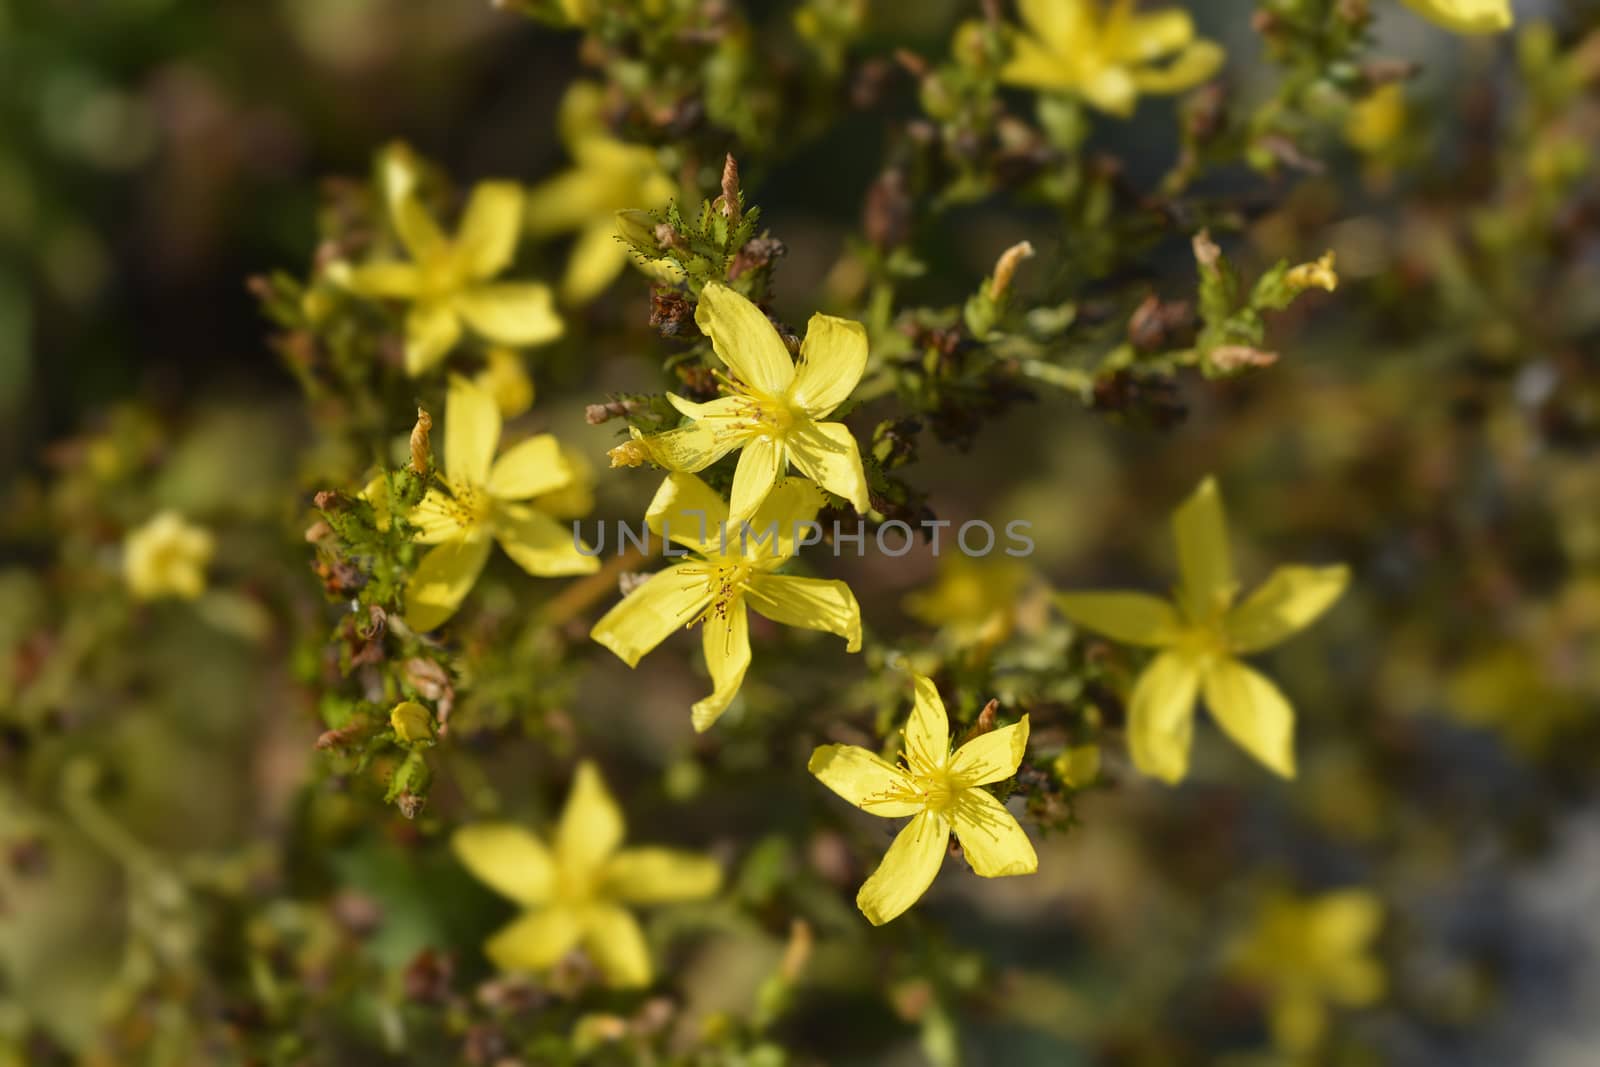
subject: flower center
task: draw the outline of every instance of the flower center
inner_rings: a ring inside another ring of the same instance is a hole
[[[752,570],[750,563],[745,561],[708,564],[706,572],[706,583],[711,599],[707,608],[695,622],[705,622],[714,618],[725,622],[734,603],[741,594]]]
[[[493,505],[493,500],[487,493],[474,486],[450,484],[449,489],[450,493],[449,512],[458,525],[464,528],[471,528],[485,523],[489,520]]]
[[[936,812],[943,812],[954,806],[962,790],[943,767],[936,770],[914,776],[915,787],[922,801],[927,809]]]

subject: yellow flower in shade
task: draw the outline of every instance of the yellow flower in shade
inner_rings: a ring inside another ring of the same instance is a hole
[[[511,420],[532,408],[536,392],[533,381],[528,374],[521,354],[514,349],[495,345],[487,351],[485,367],[474,377],[475,383],[492,394],[503,417]]]
[[[866,812],[888,818],[911,817],[857,896],[858,907],[873,925],[883,925],[903,913],[927,891],[942,865],[953,830],[973,871],[984,878],[1026,874],[1037,871],[1037,856],[1025,832],[1000,801],[981,787],[1013,777],[1026,751],[1030,723],[1026,714],[1018,723],[979,735],[952,752],[949,722],[941,699],[931,679],[914,675],[915,704],[906,727],[901,763],[891,764],[865,748],[837,744],[817,747],[808,764],[809,771],[835,793]]]
[[[1308,899],[1279,895],[1267,900],[1253,933],[1235,946],[1230,965],[1234,973],[1265,988],[1270,996],[1270,1024],[1275,1043],[1282,1051],[1298,1055],[1313,1051],[1327,1031],[1329,1005],[1357,1008],[1373,1004],[1382,997],[1386,985],[1384,969],[1371,950],[1383,922],[1383,907],[1376,895],[1361,889],[1335,891]]]
[[[850,501],[858,512],[866,513],[871,503],[857,443],[844,423],[821,421],[847,399],[862,376],[869,352],[865,330],[859,323],[821,314],[812,315],[796,366],[773,325],[752,302],[728,287],[714,284],[704,288],[695,314],[698,327],[712,339],[714,351],[734,376],[722,380],[729,395],[701,405],[669,393],[668,400],[694,424],[641,439],[645,454],[671,471],[699,472],[735,449],[742,449],[731,490],[730,513],[735,523],[754,513],[776,481],[793,465],[821,487]]]
[[[1002,82],[1047,92],[1058,91],[1078,95],[1099,110],[1123,117],[1133,114],[1140,93],[1161,94],[1181,92],[1210,79],[1221,67],[1225,57],[1220,45],[1197,36],[1189,13],[1177,7],[1136,14],[1133,0],[1112,0],[1103,7],[1100,0],[1019,0],[1019,11],[1026,30],[1014,37],[1012,56],[1000,73]]]
[[[136,599],[147,600],[165,598],[196,599],[205,591],[205,570],[214,553],[214,539],[207,530],[191,524],[175,511],[163,511],[141,526],[128,533],[124,545],[124,578],[130,592]]]
[[[1404,0],[1407,5],[1428,19],[1454,31],[1465,34],[1492,34],[1510,29],[1513,24],[1513,16],[1510,0]]]
[[[955,647],[988,650],[1009,637],[1016,623],[1021,598],[1030,576],[1028,568],[1017,560],[1003,557],[974,558],[951,552],[940,559],[937,579],[929,588],[908,594],[901,603],[907,614],[928,625],[938,627]]]
[[[718,865],[707,857],[656,847],[620,848],[625,832],[623,816],[593,763],[581,763],[549,848],[535,835],[515,824],[491,823],[464,826],[452,836],[452,848],[459,860],[479,881],[528,910],[493,936],[483,946],[490,961],[504,971],[531,972],[546,970],[581,945],[612,987],[641,987],[652,982],[651,959],[641,928],[626,906],[701,900],[715,894],[722,879]]]
[[[1235,606],[1239,587],[1232,569],[1223,504],[1213,478],[1207,478],[1173,516],[1181,576],[1175,604],[1140,592],[1100,592],[1059,594],[1056,602],[1067,618],[1122,642],[1161,649],[1136,682],[1128,706],[1128,734],[1132,760],[1142,772],[1175,784],[1186,775],[1192,738],[1195,696],[1200,693],[1222,728],[1236,743],[1279,775],[1294,777],[1293,708],[1272,682],[1236,658],[1274,646],[1315,620],[1340,597],[1348,581],[1348,568],[1342,565],[1319,567],[1296,565],[1278,567],[1255,592]]]
[[[416,377],[439,363],[460,340],[464,323],[490,342],[518,346],[538,345],[559,338],[564,328],[547,286],[536,282],[493,282],[511,263],[523,223],[524,191],[513,182],[485,182],[473,189],[455,238],[447,238],[419,200],[412,180],[391,177],[386,183],[391,221],[410,261],[390,260],[357,265],[335,264],[330,277],[354,293],[368,298],[400,301],[410,304],[404,322],[406,372]]]
[[[434,629],[453,615],[487,562],[492,540],[497,540],[509,556],[528,573],[544,577],[591,573],[598,569],[598,558],[580,551],[572,531],[530,503],[530,499],[565,488],[573,478],[556,439],[547,433],[523,440],[495,458],[501,431],[501,415],[492,395],[461,376],[451,376],[446,404],[442,478],[445,489],[431,488],[409,517],[421,530],[416,540],[434,546],[423,558],[407,584],[405,622],[418,632]]]
[[[530,189],[525,220],[536,238],[574,231],[577,235],[561,285],[561,298],[569,304],[583,304],[600,293],[624,269],[629,257],[628,247],[618,238],[616,212],[629,209],[653,209],[665,206],[677,193],[677,184],[662,170],[653,148],[627,143],[612,136],[603,118],[603,90],[593,83],[579,82],[570,87],[561,105],[558,129],[576,166]]]
[[[694,729],[704,732],[722,715],[738,692],[751,660],[747,611],[751,610],[782,624],[833,633],[847,640],[847,652],[858,652],[861,645],[860,606],[845,582],[774,573],[793,555],[824,500],[814,485],[800,478],[781,482],[747,524],[730,523],[723,499],[694,475],[675,473],[666,478],[647,511],[646,520],[652,532],[695,553],[697,558],[658,571],[611,609],[594,625],[590,636],[632,666],[680,627],[702,623],[704,654],[715,690],[692,706]]]

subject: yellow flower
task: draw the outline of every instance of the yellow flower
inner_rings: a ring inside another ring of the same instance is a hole
[[[1014,628],[1022,594],[1030,575],[1028,568],[1016,560],[999,556],[977,559],[961,554],[947,554],[939,561],[937,579],[930,588],[908,594],[901,603],[907,614],[928,625],[938,627],[955,647],[987,650],[1004,641]]]
[[[1405,0],[1407,5],[1425,17],[1447,28],[1463,34],[1491,34],[1509,29],[1513,24],[1513,15],[1510,0]]]
[[[1025,832],[1000,801],[981,787],[1013,777],[1025,752],[1030,726],[1026,714],[1019,723],[980,735],[952,752],[948,717],[936,688],[929,678],[914,675],[915,703],[907,725],[900,765],[891,764],[865,748],[837,744],[817,747],[808,764],[809,771],[838,795],[866,812],[888,818],[911,817],[857,896],[858,907],[873,925],[882,925],[903,913],[925,893],[940,869],[953,830],[973,871],[984,878],[1028,874],[1037,870],[1037,856]]]
[[[1337,291],[1338,278],[1335,266],[1335,253],[1329,249],[1318,260],[1300,264],[1290,269],[1284,276],[1284,283],[1298,293],[1311,288],[1320,288],[1329,292]]]
[[[473,190],[455,238],[447,238],[416,196],[414,179],[392,176],[386,183],[392,224],[411,261],[389,260],[357,265],[335,264],[330,276],[351,291],[369,298],[403,301],[410,305],[404,323],[406,372],[417,377],[439,363],[460,340],[463,321],[488,341],[507,345],[537,345],[560,337],[564,328],[547,286],[540,283],[493,282],[512,262],[523,216],[524,194],[513,182],[483,182]]]
[[[1182,581],[1174,604],[1146,594],[1127,592],[1058,594],[1057,604],[1068,618],[1122,642],[1162,649],[1139,677],[1129,700],[1128,731],[1132,760],[1142,772],[1175,784],[1186,775],[1193,729],[1194,700],[1198,691],[1226,734],[1249,753],[1281,776],[1294,777],[1293,707],[1271,681],[1239,661],[1238,656],[1270,648],[1311,623],[1340,597],[1350,576],[1345,565],[1318,567],[1295,565],[1278,567],[1263,585],[1241,603],[1233,604],[1239,588],[1233,573],[1222,501],[1213,478],[1207,477],[1173,517]]]
[[[1382,902],[1369,891],[1354,889],[1328,893],[1308,900],[1279,895],[1268,900],[1253,933],[1234,948],[1231,967],[1238,975],[1266,987],[1271,993],[1270,1023],[1275,1043],[1285,1052],[1301,1055],[1314,1049],[1326,1033],[1329,1004],[1351,1007],[1369,1006],[1383,995],[1386,978],[1381,964],[1370,950],[1383,922]]]
[[[141,526],[127,533],[124,548],[124,578],[131,594],[138,599],[147,600],[171,597],[189,600],[197,599],[205,590],[205,570],[214,553],[214,539],[207,530],[187,523],[177,512],[163,511]]]
[[[623,905],[657,904],[707,898],[717,891],[721,878],[718,865],[708,858],[660,847],[620,848],[625,832],[623,817],[594,765],[585,761],[579,767],[550,848],[535,835],[514,824],[492,823],[465,826],[452,835],[452,849],[465,867],[484,884],[528,910],[485,943],[486,956],[502,971],[532,972],[550,968],[580,944],[613,987],[640,987],[652,982],[651,958],[638,922]]]
[[[727,286],[712,284],[703,289],[696,313],[697,326],[710,337],[717,356],[734,374],[723,380],[729,395],[701,405],[669,393],[668,400],[694,424],[641,439],[649,456],[668,469],[697,473],[738,447],[741,451],[731,491],[730,513],[735,523],[751,515],[791,463],[821,487],[850,501],[859,513],[870,509],[869,493],[857,443],[843,422],[819,422],[846,400],[862,376],[869,352],[865,330],[859,323],[821,314],[812,315],[796,366],[773,325],[753,303]]]
[[[573,83],[562,102],[559,120],[560,134],[576,166],[534,187],[528,194],[527,224],[536,238],[574,231],[577,235],[560,289],[564,302],[581,305],[600,293],[624,269],[629,255],[627,246],[618,238],[616,212],[627,209],[653,209],[665,206],[677,193],[677,185],[661,168],[654,149],[621,141],[610,134],[603,117],[603,90],[593,83]]]
[[[553,435],[538,435],[516,444],[495,460],[501,429],[501,415],[492,395],[460,376],[451,376],[446,406],[442,481],[446,490],[430,489],[409,517],[422,529],[416,540],[433,546],[407,584],[405,622],[418,632],[436,628],[454,614],[488,559],[492,538],[527,572],[540,577],[591,573],[598,569],[598,558],[581,553],[570,530],[527,501],[566,487],[573,476]]]
[[[1220,69],[1225,57],[1220,45],[1196,36],[1189,13],[1177,7],[1135,14],[1132,0],[1110,0],[1109,8],[1102,10],[1100,0],[1019,0],[1019,11],[1027,29],[1014,38],[1013,55],[999,75],[1003,82],[1044,91],[1063,91],[1078,95],[1100,110],[1122,117],[1132,115],[1140,93],[1177,93],[1206,81]]]
[[[728,707],[739,690],[751,660],[747,611],[751,609],[772,620],[787,625],[830,632],[846,639],[848,652],[858,652],[861,645],[860,607],[845,582],[773,573],[793,555],[824,498],[814,485],[802,479],[789,479],[777,487],[747,524],[729,524],[727,506],[703,481],[692,475],[675,472],[662,483],[645,516],[654,533],[696,553],[698,558],[665,568],[626,596],[595,624],[590,635],[632,667],[678,628],[702,622],[704,652],[714,692],[691,707],[695,730],[706,731]]]

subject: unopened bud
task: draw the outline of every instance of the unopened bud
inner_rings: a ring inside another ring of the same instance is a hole
[[[1022,260],[1032,257],[1036,253],[1030,242],[1022,241],[1005,250],[997,261],[990,285],[990,297],[997,300],[1003,297],[1010,285],[1017,269]]]
[[[433,718],[430,712],[418,702],[406,701],[395,706],[390,713],[390,724],[398,738],[405,744],[432,744],[435,739],[435,732]]]
[[[425,409],[418,407],[416,422],[410,435],[411,471],[419,477],[427,477],[430,465],[430,433],[432,425],[432,419]]]

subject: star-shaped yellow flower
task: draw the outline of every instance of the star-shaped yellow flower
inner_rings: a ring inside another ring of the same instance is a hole
[[[858,652],[861,645],[860,607],[846,582],[774,573],[797,551],[797,540],[822,504],[823,496],[811,482],[793,477],[777,486],[746,526],[729,522],[726,503],[698,477],[676,472],[665,479],[648,509],[646,520],[652,532],[697,554],[697,558],[665,568],[625,597],[594,625],[590,636],[632,666],[679,628],[702,622],[704,654],[715,687],[712,694],[692,705],[694,729],[704,732],[722,715],[738,692],[751,659],[747,610],[751,609],[778,623],[833,633],[846,639],[848,652]]]
[[[1351,888],[1305,900],[1280,894],[1267,900],[1255,931],[1232,950],[1231,969],[1242,977],[1266,987],[1271,997],[1270,1022],[1275,1043],[1282,1051],[1299,1055],[1312,1051],[1326,1034],[1329,1004],[1355,1008],[1374,1004],[1383,994],[1386,983],[1384,969],[1371,950],[1383,922],[1383,904],[1372,892]]]
[[[653,148],[624,142],[612,136],[603,119],[603,93],[598,85],[580,81],[569,88],[561,106],[558,129],[576,166],[534,187],[529,191],[526,217],[531,233],[538,238],[576,230],[577,235],[561,286],[561,298],[570,305],[581,305],[599,294],[624,268],[629,258],[628,247],[617,237],[616,212],[631,209],[654,209],[665,206],[677,193],[677,184],[663,171]]]
[[[524,192],[515,182],[483,182],[473,190],[455,238],[447,238],[419,200],[400,153],[390,152],[384,161],[386,196],[393,226],[410,260],[382,260],[360,265],[336,264],[330,273],[334,280],[360,296],[409,303],[404,326],[406,372],[417,377],[439,363],[461,339],[463,321],[489,342],[518,346],[538,345],[559,338],[564,328],[547,286],[533,282],[492,282],[511,264],[522,227]]]
[[[1405,0],[1406,4],[1428,19],[1454,31],[1465,34],[1492,34],[1510,29],[1513,24],[1513,15],[1510,0]]]
[[[405,622],[418,632],[434,629],[454,614],[487,562],[492,540],[498,540],[507,554],[527,572],[540,577],[591,573],[599,568],[597,556],[582,553],[569,530],[528,501],[567,487],[574,477],[555,438],[547,433],[523,440],[495,459],[501,432],[501,415],[493,395],[463,377],[451,376],[446,402],[443,489],[430,488],[409,518],[421,528],[417,541],[436,546],[425,555],[407,585]]]
[[[1224,52],[1216,43],[1196,36],[1188,11],[1172,8],[1135,14],[1133,0],[1112,0],[1105,10],[1099,0],[1019,0],[1019,12],[1027,30],[1014,36],[1012,56],[999,76],[1007,83],[1043,91],[1058,91],[1076,94],[1100,110],[1125,118],[1133,113],[1140,93],[1166,94],[1184,91],[1212,77],[1223,64]]]
[[[549,969],[580,944],[612,987],[641,987],[653,981],[650,955],[638,922],[624,905],[656,904],[704,899],[716,893],[721,879],[719,866],[709,858],[657,847],[620,848],[625,832],[623,816],[594,765],[580,764],[550,849],[535,835],[515,824],[491,823],[464,826],[452,836],[452,850],[467,869],[487,886],[527,909],[525,914],[496,933],[484,946],[487,957],[502,971],[533,972]]]
[[[669,393],[668,400],[694,424],[641,439],[645,453],[667,469],[697,473],[738,447],[742,449],[732,485],[730,513],[735,523],[752,514],[791,463],[823,488],[850,501],[859,513],[870,509],[869,493],[857,443],[844,423],[821,421],[847,399],[862,376],[869,352],[865,330],[859,323],[821,314],[812,315],[796,367],[772,323],[752,302],[726,286],[712,284],[704,288],[696,312],[696,324],[712,341],[716,354],[734,375],[723,383],[729,395],[701,405]]]
[[[1122,642],[1162,649],[1140,676],[1129,699],[1128,732],[1132,760],[1142,772],[1175,784],[1186,775],[1192,738],[1195,696],[1201,692],[1214,718],[1235,742],[1279,775],[1294,777],[1294,712],[1288,701],[1270,680],[1239,661],[1238,656],[1270,648],[1311,623],[1339,599],[1349,579],[1347,566],[1316,567],[1297,565],[1278,567],[1252,595],[1235,606],[1239,586],[1232,570],[1224,510],[1214,479],[1208,477],[1173,515],[1182,582],[1174,604],[1144,593],[1100,592],[1059,594],[1056,601],[1067,618]]]
[[[1013,777],[1026,751],[1030,723],[1026,714],[1018,723],[982,734],[952,752],[948,717],[936,687],[928,678],[914,675],[915,704],[906,727],[901,764],[891,764],[865,748],[837,744],[817,747],[809,761],[808,770],[843,799],[872,814],[890,818],[911,816],[911,821],[900,831],[878,867],[858,891],[857,906],[873,925],[883,925],[903,913],[927,891],[942,865],[953,830],[973,871],[984,878],[1028,874],[1037,870],[1037,856],[1025,832],[1000,801],[981,787]]]
[[[135,598],[143,600],[170,598],[193,600],[199,598],[205,589],[205,570],[214,552],[214,539],[207,530],[189,523],[179,514],[171,510],[161,512],[146,523],[128,533],[124,544],[124,578],[130,592]]]

